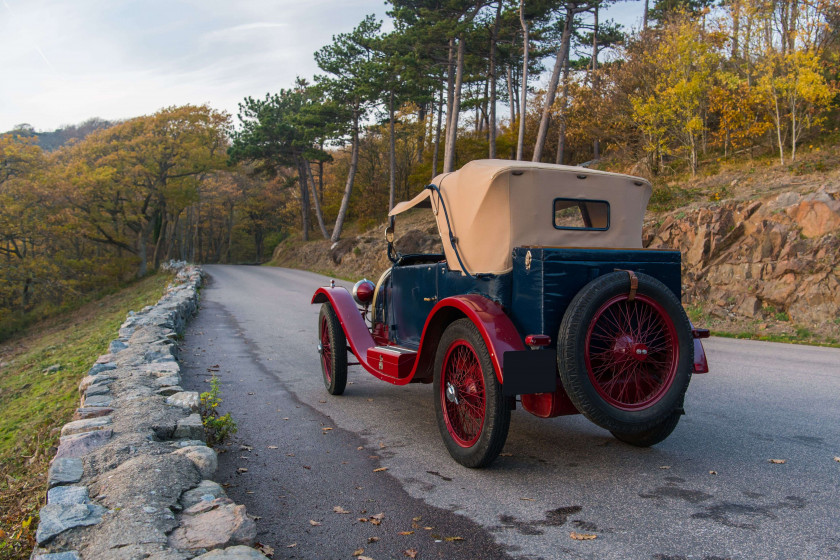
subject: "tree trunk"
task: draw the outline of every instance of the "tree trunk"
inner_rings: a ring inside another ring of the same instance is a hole
[[[349,201],[358,164],[359,152],[359,125],[360,111],[357,103],[353,110],[352,140],[351,159],[345,190],[333,232],[330,239],[334,243],[339,240],[349,205]]]
[[[556,160],[556,164],[562,164],[565,156],[566,124],[566,110],[568,98],[568,87],[569,61],[567,56],[564,66],[563,73],[563,87],[561,107],[560,118],[560,122]]]
[[[650,0],[644,0],[643,19],[643,24],[642,29],[646,30],[648,26],[649,1]]]
[[[497,87],[496,66],[496,46],[502,5],[502,1],[500,0],[497,5],[496,15],[491,35],[489,59],[489,94],[488,151],[488,158],[493,159],[497,158],[496,149],[496,130],[497,126],[496,117],[496,91]]]
[[[449,142],[449,137],[452,129],[451,124],[454,100],[455,76],[455,60],[456,56],[455,45],[455,37],[449,39],[449,48],[447,70],[447,108],[445,129],[444,150],[444,155]]]
[[[233,202],[230,203],[228,222],[228,241],[226,253],[224,262],[229,265],[232,261],[232,251],[233,237],[234,215],[234,210],[235,206]]]
[[[325,240],[330,238],[330,237],[325,225],[320,199],[315,182],[314,176],[312,172],[310,163],[302,158],[301,163],[304,173],[307,177],[307,181],[310,185],[318,222],[322,234]]]
[[[593,38],[592,59],[592,84],[593,92],[596,96],[598,92],[598,77],[597,73],[598,55],[598,37],[599,15],[599,7],[596,3],[594,10]],[[599,138],[596,137],[593,141],[593,160],[596,161],[600,159],[600,143]]]
[[[394,208],[395,200],[396,168],[395,139],[394,108],[394,95],[392,90],[389,96],[389,211]]]
[[[159,267],[166,236],[166,234],[169,224],[167,212],[163,211],[161,213],[162,217],[162,221],[153,253],[153,270],[157,270]]]
[[[445,150],[444,165],[444,172],[450,172],[454,171],[455,165],[455,152],[461,97],[461,91],[463,79],[463,71],[465,51],[465,36],[459,37],[457,58],[454,96],[452,106],[452,114],[449,120],[451,131],[448,131],[447,138],[447,145]]]
[[[572,19],[574,15],[570,9],[567,9],[565,18],[560,47],[557,54],[557,57],[547,89],[539,129],[532,159],[535,163],[540,161],[546,140],[550,123],[551,111],[555,98],[559,82],[561,72],[569,55],[569,49],[572,26]]]
[[[775,120],[777,135],[777,139],[779,148],[780,156],[780,162],[783,166],[785,162],[784,157],[784,153],[783,142],[781,132],[781,117],[779,108],[778,97],[774,94],[775,114]]]
[[[508,65],[506,69],[507,85],[509,102],[510,116],[510,124],[511,128],[515,125],[516,119],[516,104],[513,83],[512,68]]]
[[[140,261],[137,276],[140,278],[146,276],[148,270],[147,267],[147,257],[146,236],[148,232],[149,226],[152,222],[148,222],[148,224],[144,227],[139,228],[137,242],[137,255]]]
[[[299,162],[298,164],[299,186],[300,190],[301,200],[302,225],[303,241],[309,241],[310,219],[310,207],[306,177],[302,171]]]
[[[519,114],[519,126],[516,156],[516,161],[521,161],[523,157],[525,128],[526,115],[528,71],[529,53],[529,28],[524,18],[524,0],[520,0],[520,21],[523,31],[523,67],[521,89],[521,98]]]
[[[426,137],[426,122],[427,104],[423,103],[418,110],[418,124],[421,124],[420,133],[417,138],[417,163],[422,164],[424,160],[424,153]]]
[[[431,179],[433,179],[438,174],[437,170],[438,166],[441,132],[442,124],[443,102],[443,88],[441,85],[440,94],[440,98],[438,106],[436,130],[435,132]]]

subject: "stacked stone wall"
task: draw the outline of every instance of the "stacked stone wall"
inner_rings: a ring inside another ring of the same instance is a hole
[[[252,547],[256,534],[255,521],[246,514],[245,507],[230,500],[220,485],[210,480],[217,467],[216,452],[205,444],[198,393],[184,391],[180,386],[180,367],[177,360],[177,341],[190,317],[197,311],[202,274],[199,267],[171,262],[178,275],[157,304],[129,314],[107,354],[100,356],[80,385],[80,404],[72,420],[62,428],[58,450],[49,470],[47,504],[41,509],[33,560],[191,559],[240,560],[265,558]]]

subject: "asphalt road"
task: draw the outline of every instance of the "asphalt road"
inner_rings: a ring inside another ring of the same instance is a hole
[[[449,457],[438,434],[430,385],[392,386],[353,366],[345,395],[332,398],[323,388],[316,345],[317,305],[309,305],[313,291],[329,279],[307,272],[265,267],[208,266],[209,281],[202,293],[202,310],[189,326],[182,346],[185,386],[205,391],[213,371],[221,378],[223,408],[232,412],[240,430],[221,456],[217,480],[258,519],[258,541],[275,549],[274,558],[351,558],[358,552],[375,560],[405,557],[467,559],[521,558],[534,559],[840,559],[840,455],[840,350],[714,338],[705,342],[712,373],[694,377],[686,397],[686,415],[668,440],[648,450],[626,446],[580,416],[541,419],[514,410],[505,451],[489,469],[464,469]],[[593,540],[572,540],[571,532],[597,535]]]

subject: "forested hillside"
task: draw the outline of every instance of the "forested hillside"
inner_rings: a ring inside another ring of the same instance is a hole
[[[772,160],[796,173],[803,164],[802,151],[812,152],[839,138],[840,6],[836,0],[723,1],[719,4],[703,0],[646,0],[642,28],[630,29],[602,17],[611,0],[389,0],[388,25],[367,15],[352,31],[338,35],[313,55],[322,72],[275,92],[258,92],[242,101],[236,118],[207,106],[173,107],[115,124],[94,120],[51,136],[22,126],[0,138],[0,338],[35,318],[146,273],[171,257],[201,262],[262,262],[269,258],[275,245],[289,235],[339,240],[348,223],[362,229],[382,221],[393,202],[413,196],[438,172],[454,170],[472,159],[492,157],[589,165],[648,177],[655,183],[654,206],[662,208],[692,200],[692,193],[679,189],[682,179],[715,173],[723,162],[752,159],[765,165]],[[808,171],[820,172],[823,159],[810,159]]]

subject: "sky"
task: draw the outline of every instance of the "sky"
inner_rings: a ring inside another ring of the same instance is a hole
[[[292,86],[297,75],[309,79],[319,72],[312,53],[330,42],[332,35],[350,31],[369,13],[384,19],[387,8],[382,0],[127,0],[0,0],[0,132],[26,122],[39,131],[47,131],[95,117],[114,120],[149,114],[167,106],[204,103],[235,115],[240,101],[247,96],[257,97]],[[627,27],[640,27],[642,6],[639,0],[615,4],[606,15]]]

